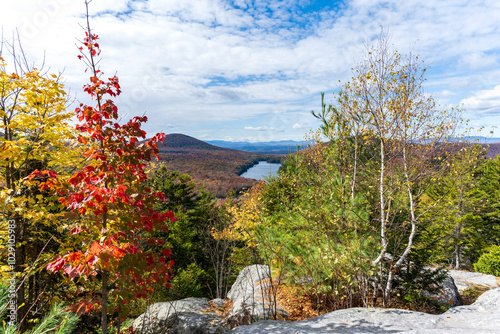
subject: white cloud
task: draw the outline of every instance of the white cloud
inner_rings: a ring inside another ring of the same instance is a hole
[[[349,80],[351,68],[362,60],[365,40],[371,41],[380,30],[380,24],[388,29],[394,44],[403,53],[411,49],[433,65],[436,74],[426,83],[439,93],[433,95],[449,104],[466,100],[481,113],[496,107],[469,91],[498,84],[497,66],[500,47],[500,6],[495,1],[465,0],[422,1],[418,0],[346,0],[336,12],[324,9],[319,13],[302,13],[300,6],[308,1],[292,0],[248,1],[202,0],[183,1],[170,0],[95,0],[90,5],[92,27],[99,36],[103,52],[101,68],[108,75],[118,74],[124,93],[117,102],[121,112],[131,116],[146,112],[150,120],[146,125],[148,132],[162,131],[162,124],[181,124],[188,131],[199,131],[203,128],[215,130],[210,132],[217,140],[226,136],[236,138],[245,124],[255,124],[279,109],[290,115],[284,126],[265,121],[277,131],[285,131],[282,139],[300,139],[296,126],[307,124],[309,115],[293,120],[289,110],[308,111],[318,107],[319,93],[323,91],[331,92],[339,87],[339,80]],[[84,4],[70,0],[3,0],[0,16],[5,35],[10,37],[15,26],[19,29],[24,47],[30,59],[40,64],[45,51],[46,67],[54,71],[65,69],[66,84],[80,99],[84,98],[81,88],[87,78],[82,63],[76,59],[75,39],[84,36],[79,24],[84,24]],[[219,131],[221,122],[232,122],[229,130]]]
[[[259,131],[271,131],[275,130],[275,128],[266,126],[260,126],[258,127],[247,127],[243,128],[246,130]]]
[[[467,54],[461,57],[459,61],[460,65],[474,70],[488,68],[490,68],[496,65],[499,56],[497,54],[493,54],[487,55],[482,52],[472,52],[474,53]]]
[[[446,89],[434,95],[434,96],[438,96],[443,98],[447,98],[452,97],[458,94],[454,92]]]
[[[266,142],[273,141],[282,140],[281,137],[276,136],[274,133],[264,132],[256,136],[251,136],[239,137],[233,141],[240,142],[249,142],[253,143],[258,142]]]
[[[165,123],[167,124],[163,124],[161,125],[165,128],[176,128],[180,126],[181,125],[177,124]]]
[[[293,130],[305,130],[310,129],[310,125],[307,123],[296,123],[292,126]]]
[[[489,90],[481,90],[474,93],[474,96],[463,100],[461,102],[464,106],[464,107],[472,109],[481,114],[500,114],[500,85],[496,85],[493,89]]]

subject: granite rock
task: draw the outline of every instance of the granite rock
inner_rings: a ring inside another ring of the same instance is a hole
[[[250,325],[240,326],[232,330],[231,334],[262,334],[266,333],[283,334],[312,334],[322,333],[326,334],[335,333],[351,334],[370,333],[397,333],[440,334],[489,334],[500,333],[500,287],[486,292],[472,305],[455,307],[440,315],[432,315],[424,313],[397,309],[355,308],[336,311],[311,319],[296,322],[274,321],[260,321]]]
[[[135,320],[132,326],[136,333],[141,334],[216,334],[226,332],[229,327],[224,327],[222,317],[220,314],[210,311],[209,299],[204,298],[186,298],[179,301],[156,303],[148,307],[145,312]]]

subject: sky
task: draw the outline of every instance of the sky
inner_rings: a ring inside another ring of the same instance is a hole
[[[475,129],[483,129],[477,134],[500,136],[500,0],[442,0],[438,1],[406,0],[347,0],[343,1],[303,0],[94,0],[89,4],[91,28],[99,37],[102,50],[100,66],[106,77],[118,75],[123,93],[116,101],[123,120],[139,115],[146,115],[149,120],[143,127],[151,138],[157,132],[186,134],[202,140],[254,141],[303,140],[305,135],[320,126],[309,111],[321,109],[321,92],[325,92],[326,103],[334,102],[334,93],[352,77],[352,71],[366,56],[366,47],[375,41],[382,27],[390,36],[395,48],[400,52],[418,54],[429,67],[424,86],[425,93],[433,96],[442,109],[457,106],[464,107],[464,116]],[[4,41],[11,42],[16,30],[29,61],[53,73],[62,72],[66,89],[75,101],[69,108],[76,108],[80,101],[87,102],[81,87],[89,80],[83,62],[78,60],[77,43],[84,37],[85,5],[83,0],[2,0],[0,24]]]

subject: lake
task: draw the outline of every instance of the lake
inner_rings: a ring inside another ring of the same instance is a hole
[[[265,161],[259,161],[259,163],[250,168],[244,173],[240,175],[241,177],[254,179],[261,180],[270,175],[274,176],[276,175],[278,170],[281,166],[281,164],[279,163],[269,163]]]

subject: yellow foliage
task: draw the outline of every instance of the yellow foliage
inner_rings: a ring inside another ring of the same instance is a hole
[[[38,241],[43,244],[50,236],[50,231],[45,226],[57,227],[65,223],[64,214],[55,208],[56,201],[41,193],[38,187],[43,180],[36,178],[29,180],[25,178],[36,169],[43,170],[51,170],[57,172],[61,180],[65,179],[71,169],[82,164],[81,148],[74,146],[76,139],[73,127],[69,125],[75,113],[66,110],[68,97],[58,75],[44,75],[34,68],[26,71],[20,70],[16,73],[10,73],[4,59],[0,58],[0,202],[2,209],[1,233],[7,233],[7,220],[13,220],[17,226],[16,239],[19,247],[30,247]],[[33,259],[26,258],[27,268]]]
[[[241,196],[237,202],[227,208],[232,217],[232,222],[229,228],[223,231],[216,231],[212,233],[213,236],[231,240],[237,240],[246,242],[249,247],[255,246],[254,233],[256,228],[261,222],[260,218],[262,209],[261,196],[260,194],[265,183],[261,182],[253,187],[247,192]]]

